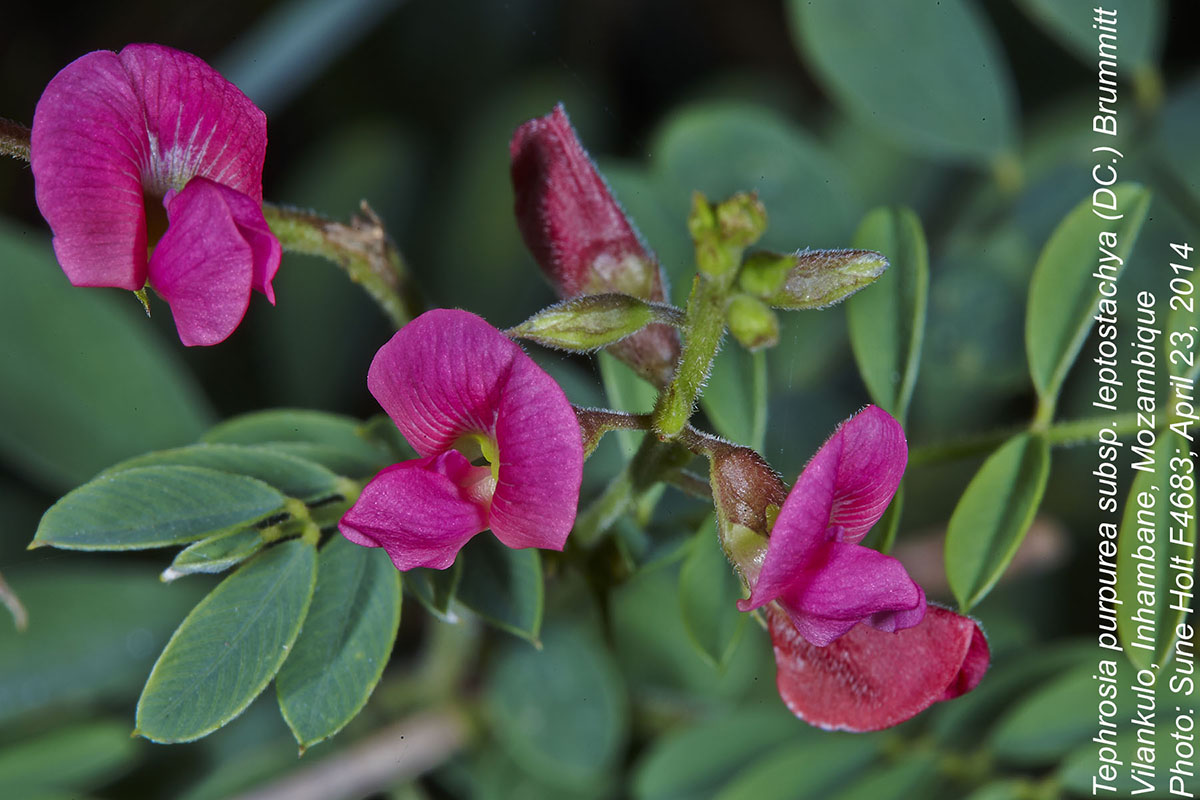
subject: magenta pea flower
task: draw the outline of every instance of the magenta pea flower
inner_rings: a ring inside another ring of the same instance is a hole
[[[38,206],[53,231],[55,255],[72,285],[141,290],[148,283],[171,307],[181,341],[186,345],[211,345],[226,339],[244,318],[253,288],[275,302],[271,282],[279,266],[281,246],[268,228],[262,212],[262,172],[266,143],[266,116],[243,94],[197,56],[159,45],[134,44],[117,53],[96,50],[72,62],[52,79],[36,106],[31,141],[31,160]]]
[[[549,115],[527,121],[516,130],[510,144],[511,170],[517,223],[526,244],[559,297],[618,292],[649,301],[666,301],[665,282],[657,259],[638,234],[580,142],[561,103]],[[669,325],[652,324],[609,349],[656,385],[664,386],[670,381],[680,350],[679,333]]]
[[[757,575],[745,576],[754,585],[749,599],[738,602],[741,611],[750,611],[774,601],[790,619],[798,634],[816,647],[825,647],[862,622],[879,630],[892,632],[916,626],[925,615],[925,595],[898,560],[858,544],[887,508],[901,480],[907,462],[907,446],[902,428],[887,412],[870,405],[839,428],[807,465],[788,495],[771,530],[766,552]]]
[[[581,431],[574,411],[560,387],[513,342],[478,316],[459,310],[431,310],[409,323],[378,351],[368,372],[368,388],[421,458],[386,467],[365,486],[359,498],[338,524],[343,535],[355,544],[384,548],[400,571],[421,567],[443,569],[451,565],[462,546],[475,535],[489,528],[507,547],[561,550],[574,523],[582,476],[583,452]]]
[[[789,711],[810,724],[830,730],[861,732],[883,729],[905,721],[937,702],[953,699],[974,689],[988,668],[990,653],[987,641],[976,621],[932,604],[918,625],[891,634],[862,624],[823,648],[805,641],[786,613],[769,607],[767,617],[777,665],[777,688]]]

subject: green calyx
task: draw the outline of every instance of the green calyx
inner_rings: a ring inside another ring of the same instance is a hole
[[[774,308],[789,310],[819,309],[838,303],[878,279],[890,265],[887,258],[878,252],[867,250],[807,250],[794,254],[756,253],[749,257],[739,277],[739,287]]]
[[[616,343],[655,322],[681,326],[684,320],[684,313],[675,307],[661,303],[651,303],[626,294],[607,293],[571,298],[541,311],[521,324],[505,332],[511,337],[525,339],[546,346],[573,352],[592,352]]]

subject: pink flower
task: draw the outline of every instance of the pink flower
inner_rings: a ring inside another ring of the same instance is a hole
[[[973,620],[932,604],[919,625],[890,634],[867,626],[858,626],[825,648],[806,642],[787,615],[771,607],[767,613],[777,666],[777,689],[790,711],[808,723],[826,729],[859,732],[877,730],[899,724],[939,701],[952,699],[973,690],[987,669],[990,655],[986,638]]]
[[[252,288],[274,301],[271,281],[279,265],[281,248],[263,218],[261,177],[266,143],[266,117],[250,100],[198,57],[162,45],[128,45],[119,53],[96,51],[77,59],[53,77],[37,104],[32,132],[31,157],[38,206],[53,230],[56,256],[72,284],[141,290],[147,283],[170,304],[181,340],[186,345],[210,345],[228,338],[246,314]]]
[[[842,425],[809,463],[789,493],[762,458],[748,449],[728,445],[713,452],[712,483],[725,548],[753,592],[739,607],[746,611],[765,605],[777,666],[777,687],[791,712],[818,727],[852,731],[878,730],[905,721],[937,701],[950,699],[973,689],[988,668],[988,643],[974,620],[925,603],[924,594],[896,560],[857,544],[883,513],[894,494],[906,466],[907,448],[899,423],[873,405]],[[774,512],[779,512],[768,539],[762,537]]]
[[[510,144],[511,166],[517,222],[525,242],[558,295],[563,298],[615,291],[653,302],[666,300],[662,274],[656,258],[643,242],[580,143],[561,103],[547,116],[527,121],[516,130]],[[614,346],[610,350],[660,387],[669,382],[680,351],[678,333],[668,325],[654,324]]]
[[[754,584],[750,598],[739,602],[739,608],[746,612],[775,601],[790,619],[799,635],[816,647],[825,647],[862,621],[879,630],[893,632],[918,625],[926,612],[924,593],[896,559],[858,544],[886,509],[899,484],[906,465],[907,448],[902,428],[891,416],[877,406],[869,406],[841,426],[805,467],[783,504],[770,534],[767,550],[757,575],[745,575]]]
[[[372,479],[338,526],[351,542],[370,547],[382,546],[400,571],[420,567],[443,569],[452,564],[458,551],[471,537],[488,528],[508,547],[562,550],[574,522],[582,476],[582,434],[573,409],[559,386],[514,343],[476,315],[461,311],[440,309],[427,312],[408,324],[378,351],[368,373],[368,388],[421,458],[387,467]],[[488,463],[476,466],[461,450],[481,455]]]

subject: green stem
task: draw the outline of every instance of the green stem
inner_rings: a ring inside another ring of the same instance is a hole
[[[662,442],[647,434],[634,456],[621,472],[611,481],[602,494],[577,516],[572,539],[585,548],[595,545],[620,517],[632,509],[637,501],[656,484],[674,477],[693,457],[693,452],[680,443]],[[690,491],[695,489],[694,485],[685,479]]]
[[[349,225],[335,222],[310,211],[264,203],[263,210],[268,225],[287,251],[323,257],[342,266],[352,281],[361,285],[388,316],[396,327],[400,328],[421,311],[421,302],[410,281],[401,255],[387,235],[380,220],[364,201],[362,208],[363,216],[353,218]]]
[[[753,386],[753,421],[751,441],[751,448],[762,453],[764,448],[768,422],[768,413],[769,393],[766,351],[762,349],[752,352]]]
[[[661,439],[671,439],[677,436],[690,419],[700,390],[706,381],[725,329],[725,313],[729,286],[736,273],[734,269],[725,274],[713,279],[701,274],[696,276],[688,303],[682,355],[674,378],[669,386],[661,393],[654,411],[654,425]]]
[[[5,154],[24,161],[30,161],[30,141],[31,133],[30,129],[18,123],[0,117],[0,154]]]
[[[1017,426],[984,434],[947,442],[912,448],[909,453],[909,465],[914,466],[973,457],[989,453],[1013,436],[1028,430],[1028,426]],[[1093,440],[1100,427],[1111,426],[1120,437],[1137,432],[1137,413],[1127,413],[1111,418],[1092,418],[1061,423],[1044,428],[1043,434],[1050,445],[1068,446]]]
[[[1038,430],[1045,431],[1052,425],[1056,402],[1055,394],[1049,394],[1040,396],[1037,407],[1031,426],[1032,430]]]
[[[682,492],[691,496],[711,503],[713,499],[712,489],[708,478],[687,470],[679,470],[665,476],[664,480],[669,484]]]

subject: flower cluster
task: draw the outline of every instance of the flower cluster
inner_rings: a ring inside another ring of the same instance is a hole
[[[181,341],[186,345],[211,345],[227,339],[245,316],[253,289],[275,302],[271,284],[280,262],[281,246],[268,228],[262,212],[262,172],[266,143],[266,116],[234,86],[196,56],[159,45],[128,45],[120,53],[97,51],[77,59],[53,77],[36,106],[30,153],[38,206],[53,230],[56,256],[72,285],[142,290],[147,284],[170,304]]]
[[[265,116],[238,90],[197,57],[158,45],[131,45],[119,52],[92,52],[64,68],[51,82],[36,107],[30,151],[38,205],[53,231],[57,258],[72,284],[142,290],[147,284],[170,304],[182,343],[207,346],[226,339],[244,318],[253,289],[275,302],[271,285],[282,250],[263,217],[261,177],[266,141]],[[738,608],[765,613],[775,649],[780,695],[795,714],[821,727],[863,731],[887,727],[976,686],[988,664],[988,645],[975,621],[932,605],[898,560],[860,544],[891,502],[905,470],[908,446],[898,421],[872,405],[839,427],[788,490],[755,452],[722,442],[708,451],[723,546],[750,591]],[[367,387],[420,457],[390,466],[371,479],[338,524],[342,535],[358,545],[383,548],[399,570],[449,567],[468,539],[488,529],[508,547],[562,550],[575,523],[585,454],[580,421],[560,387],[507,336],[468,311],[438,309],[415,318],[379,349],[368,371]],[[660,303],[667,300],[663,273],[583,148],[560,105],[550,114],[520,126],[510,144],[517,222],[527,246],[561,297],[604,294]],[[661,389],[672,382],[681,353],[676,329],[652,322],[609,348]],[[880,255],[869,254],[870,279],[887,264]],[[851,290],[868,279],[851,270]]]

